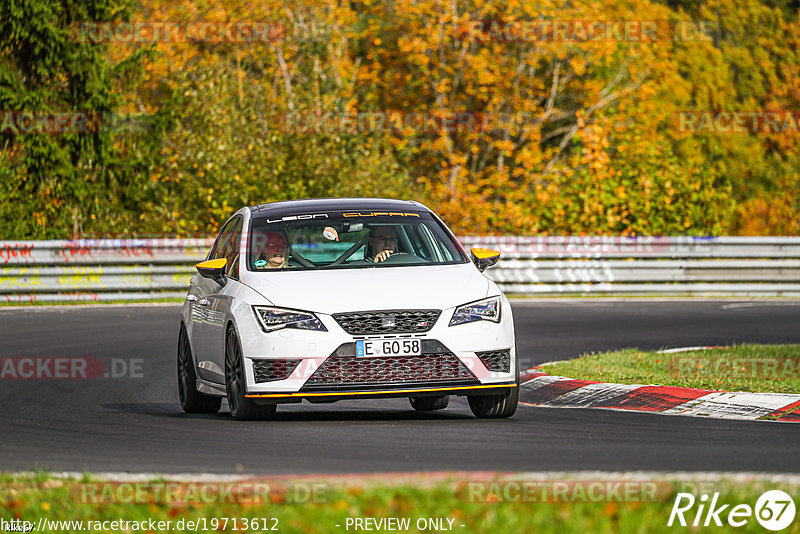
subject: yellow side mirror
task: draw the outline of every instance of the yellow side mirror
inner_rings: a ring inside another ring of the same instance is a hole
[[[215,281],[221,285],[225,285],[225,268],[227,264],[227,258],[219,258],[215,259],[209,260],[196,264],[196,268],[200,275]]]
[[[495,250],[482,248],[473,248],[470,250],[471,254],[471,260],[482,273],[484,270],[497,263],[500,257],[500,252]]]

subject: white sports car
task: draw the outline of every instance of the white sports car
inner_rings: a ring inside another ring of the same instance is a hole
[[[498,261],[500,252],[476,248],[467,253],[442,220],[418,202],[381,199],[320,199],[279,202],[242,208],[223,225],[205,261],[197,265],[181,315],[177,360],[180,401],[185,412],[217,412],[225,396],[232,416],[237,420],[266,419],[275,414],[277,404],[302,401],[321,402],[361,398],[408,397],[414,410],[445,409],[451,395],[466,396],[474,416],[485,418],[509,418],[517,408],[520,370],[516,352],[511,306],[498,287],[481,272]]]

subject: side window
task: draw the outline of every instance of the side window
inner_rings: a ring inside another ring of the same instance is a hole
[[[226,256],[222,250],[226,248],[226,244],[230,239],[230,234],[236,221],[232,220],[225,225],[219,233],[207,259],[217,259]]]
[[[427,225],[420,225],[420,231],[422,240],[426,243],[432,254],[436,259],[436,261],[442,261],[446,262],[453,261],[453,257],[447,249],[442,244],[431,232]]]
[[[425,227],[422,225],[407,225],[405,228],[413,249],[414,254],[429,261],[431,260],[431,255],[426,245],[423,241],[420,235],[420,231],[419,227]]]
[[[233,222],[233,230],[230,234],[229,244],[225,257],[228,259],[226,275],[230,277],[239,280],[239,261],[240,255],[243,223],[241,217],[237,217]]]

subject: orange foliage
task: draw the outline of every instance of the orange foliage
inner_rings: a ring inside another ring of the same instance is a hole
[[[460,129],[395,129],[388,132],[364,132],[366,147],[392,147],[392,158],[414,178],[414,193],[438,212],[460,233],[598,233],[614,234],[798,233],[797,179],[769,174],[774,156],[779,153],[791,171],[800,163],[800,136],[772,134],[702,136],[676,130],[672,117],[682,109],[796,109],[800,98],[800,34],[797,21],[789,22],[757,1],[711,0],[692,16],[744,33],[764,25],[781,37],[766,39],[753,33],[753,43],[724,38],[683,42],[670,33],[655,42],[613,39],[589,41],[556,39],[506,40],[497,29],[523,21],[660,21],[659,32],[693,20],[658,3],[615,0],[570,2],[506,0],[413,0],[342,2],[335,1],[147,0],[136,19],[167,21],[260,21],[281,29],[269,40],[250,43],[156,43],[157,58],[148,65],[149,85],[139,96],[146,109],[157,108],[164,90],[186,90],[180,81],[195,72],[225,73],[226,80],[202,79],[188,97],[208,100],[209,114],[219,118],[220,131],[226,131],[242,110],[266,106],[270,112],[299,111],[437,113],[441,116],[474,112],[472,126]],[[165,181],[177,183],[187,168],[202,180],[207,156],[187,156],[188,151],[166,149],[176,170],[162,169]],[[252,151],[268,150],[260,139],[254,148],[227,162],[229,173],[252,181]],[[307,176],[297,188],[298,194],[341,194],[345,189],[340,180],[321,187],[319,177]],[[269,126],[261,130],[263,137],[292,135]],[[237,202],[234,194],[223,197],[225,209]],[[392,190],[382,182],[371,189]]]

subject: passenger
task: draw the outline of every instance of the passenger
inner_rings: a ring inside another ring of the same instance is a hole
[[[256,267],[269,269],[284,268],[288,266],[288,244],[286,239],[280,232],[266,232],[264,235],[264,243],[260,257],[255,263]]]
[[[397,246],[397,235],[395,229],[391,226],[379,226],[370,230],[369,245],[369,254],[366,260],[376,263],[384,262],[391,254],[395,253]]]

